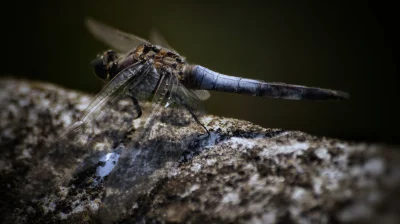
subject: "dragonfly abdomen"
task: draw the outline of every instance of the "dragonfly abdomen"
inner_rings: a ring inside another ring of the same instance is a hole
[[[191,88],[235,93],[263,97],[286,99],[299,100],[303,99],[310,100],[348,99],[348,95],[344,92],[326,89],[281,83],[271,83],[252,79],[230,76],[218,73],[199,65],[195,65],[191,67],[189,76],[188,83]]]

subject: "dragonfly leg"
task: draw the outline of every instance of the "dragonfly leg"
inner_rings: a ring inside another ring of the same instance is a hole
[[[197,123],[203,127],[203,129],[207,132],[208,138],[210,135],[210,133],[208,129],[199,121],[197,117],[194,113],[190,108],[190,107],[185,104],[183,104],[185,108],[186,108]]]
[[[137,99],[133,97],[131,97],[132,100],[136,111],[137,113],[137,114],[136,118],[140,118],[142,114],[142,110]]]
[[[134,108],[136,111],[137,115],[134,119],[140,118],[142,114],[142,110],[139,104],[139,102],[133,95],[129,93],[128,95],[131,100],[132,100]]]

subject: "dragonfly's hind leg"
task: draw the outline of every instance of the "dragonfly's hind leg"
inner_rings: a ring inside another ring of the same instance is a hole
[[[183,104],[185,108],[186,108],[197,123],[203,127],[203,129],[207,132],[208,138],[210,135],[210,133],[208,129],[199,121],[197,117],[194,113],[190,108],[190,107],[185,104]]]

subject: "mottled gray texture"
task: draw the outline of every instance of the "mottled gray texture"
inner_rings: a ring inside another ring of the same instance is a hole
[[[343,141],[329,138],[313,136],[301,132],[262,128],[249,122],[210,115],[202,119],[212,134],[211,145],[206,148],[199,146],[195,147],[197,152],[168,173],[168,177],[158,181],[147,195],[142,195],[132,209],[132,215],[125,221],[137,222],[141,221],[167,223],[311,223],[366,223],[400,223],[399,202],[400,196],[400,148],[396,147]],[[101,202],[99,197],[103,194],[102,189],[85,189],[85,183],[73,182],[81,188],[61,187],[56,194],[49,194],[42,200],[28,202],[21,199],[19,190],[26,174],[35,161],[38,149],[56,137],[71,121],[79,116],[88,104],[92,96],[46,83],[2,78],[0,82],[0,218],[5,222],[16,218],[20,223],[33,222],[43,223],[63,220],[66,223],[88,223],[94,220],[91,212],[96,212]]]

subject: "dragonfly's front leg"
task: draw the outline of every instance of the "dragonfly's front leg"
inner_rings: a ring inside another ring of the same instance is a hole
[[[140,118],[142,114],[142,110],[139,104],[139,102],[135,96],[133,94],[129,93],[127,94],[130,99],[131,99],[133,103],[134,109],[137,115],[134,119],[136,119]]]
[[[131,99],[133,103],[135,109],[137,113],[137,117],[136,115],[135,119],[140,118],[142,114],[142,110],[137,99],[135,97],[131,97]]]

